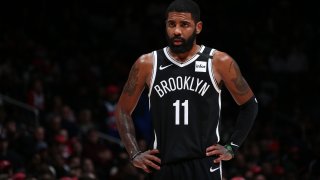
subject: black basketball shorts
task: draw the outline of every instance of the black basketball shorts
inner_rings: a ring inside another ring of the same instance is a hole
[[[154,170],[153,172],[148,175],[147,180],[222,180],[222,168],[221,163],[213,163],[213,157],[204,157],[204,158],[185,161],[177,163],[171,164],[162,165],[160,170],[158,171]]]

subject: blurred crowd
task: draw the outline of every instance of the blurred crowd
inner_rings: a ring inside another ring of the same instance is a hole
[[[8,102],[0,97],[0,179],[27,180],[107,180],[143,180],[145,175],[131,165],[125,150],[117,140],[119,136],[115,125],[114,108],[131,66],[139,55],[161,48],[166,45],[164,33],[164,12],[169,1],[150,1],[124,2],[92,1],[88,2],[70,1],[63,3],[44,1],[35,4],[24,2],[18,6],[12,3],[1,12],[1,17],[0,26],[0,94],[15,99],[39,110],[39,115]],[[255,2],[251,0],[228,2],[207,2],[199,0],[205,28],[198,38],[199,43],[227,52],[237,61],[244,75],[258,98],[260,107],[256,123],[235,159],[224,163],[224,171],[223,175],[226,180],[301,180],[320,180],[320,103],[320,97],[316,86],[320,84],[319,70],[320,66],[320,37],[319,10],[311,4],[285,0],[275,1]],[[145,151],[153,139],[146,93],[143,93],[139,103],[133,115],[140,147]],[[221,127],[222,143],[228,139],[232,132],[238,108],[226,90],[222,93],[222,118]]]

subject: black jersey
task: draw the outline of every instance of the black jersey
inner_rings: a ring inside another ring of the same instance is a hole
[[[168,51],[168,47],[153,52],[154,60],[153,72],[149,91],[150,105],[150,109],[152,116],[152,121],[154,126],[155,140],[153,146],[160,151],[159,155],[163,164],[185,160],[204,157],[206,148],[211,145],[219,142],[219,125],[221,102],[220,90],[215,82],[214,76],[212,72],[212,59],[209,57],[214,54],[215,50],[201,45],[200,51],[191,58],[183,63],[180,63],[170,56]]]

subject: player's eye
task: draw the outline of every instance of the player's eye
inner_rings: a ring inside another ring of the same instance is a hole
[[[167,21],[167,26],[170,27],[175,27],[175,23],[170,21],[168,23]]]
[[[185,28],[190,26],[190,23],[186,22],[182,22],[181,25],[182,27],[186,27]]]

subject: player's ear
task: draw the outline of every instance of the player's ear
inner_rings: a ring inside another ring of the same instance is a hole
[[[202,30],[202,25],[203,25],[202,21],[200,21],[196,23],[196,34],[200,34],[200,33]]]

